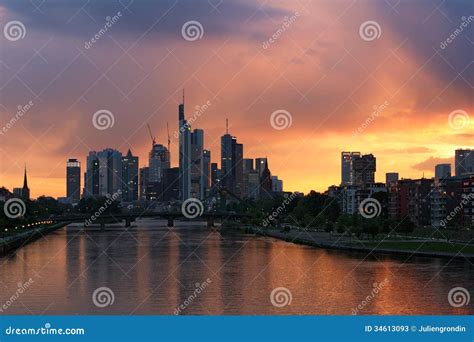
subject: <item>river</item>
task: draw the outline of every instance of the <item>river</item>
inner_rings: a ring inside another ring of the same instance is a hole
[[[236,231],[211,230],[198,223],[176,222],[176,227],[168,228],[163,220],[139,220],[128,230],[118,226],[108,226],[104,232],[97,228],[87,228],[86,232],[81,231],[81,226],[73,224],[58,230],[0,259],[0,307],[3,314],[32,314],[39,315],[68,314],[127,314],[250,315],[259,314],[309,315],[390,314],[394,315],[437,314],[474,314],[474,302],[455,308],[448,301],[448,292],[455,287],[463,287],[472,293],[474,281],[474,267],[469,261],[419,257],[406,260],[392,256],[366,256],[366,254],[313,248],[264,237],[256,237]]]

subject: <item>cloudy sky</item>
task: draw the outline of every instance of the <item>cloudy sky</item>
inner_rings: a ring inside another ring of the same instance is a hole
[[[11,189],[21,185],[24,162],[28,167],[32,197],[42,195],[65,196],[65,162],[73,156],[84,162],[88,151],[112,147],[139,155],[141,166],[146,165],[151,142],[146,127],[149,122],[159,143],[166,144],[166,122],[170,125],[172,164],[177,165],[177,106],[185,87],[187,117],[194,117],[193,128],[205,129],[205,146],[212,151],[213,162],[220,161],[220,136],[225,132],[225,119],[229,117],[230,131],[244,146],[245,158],[269,156],[271,172],[284,180],[285,191],[325,190],[329,185],[340,183],[340,151],[374,153],[377,158],[377,180],[384,181],[385,172],[398,171],[402,178],[432,176],[435,163],[452,162],[455,148],[474,147],[473,85],[474,6],[472,1],[410,1],[290,0],[286,1],[182,0],[177,1],[115,0],[1,0],[0,5],[0,149],[0,184]],[[98,110],[108,110],[114,118],[113,126],[100,130],[95,127],[93,117]],[[207,103],[211,104],[196,116],[195,110]],[[18,106],[23,106],[23,116],[17,116]],[[107,32],[100,33],[108,21]],[[182,30],[191,22],[190,30]]]

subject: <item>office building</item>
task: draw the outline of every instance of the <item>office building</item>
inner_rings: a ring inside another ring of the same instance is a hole
[[[140,185],[139,190],[140,188],[140,200],[146,200],[147,198],[147,190],[149,182],[149,167],[142,167],[141,169],[140,167],[139,179]]]
[[[451,164],[437,164],[435,167],[435,178],[438,179],[442,179],[451,177]]]
[[[227,129],[225,134],[221,137],[221,167],[222,175],[221,184],[228,190],[234,193],[236,196],[241,197],[244,195],[243,190],[243,145],[237,142],[237,138],[229,134]]]
[[[211,185],[211,151],[207,150],[203,150],[203,168],[202,181],[204,185],[204,187],[205,197],[209,195],[209,193]]]
[[[360,152],[341,152],[341,186],[352,185],[354,184],[353,169],[353,163],[354,159],[362,157]]]
[[[81,188],[81,173],[80,162],[76,159],[68,159],[66,167],[66,197],[68,202],[74,204],[80,202]]]
[[[459,149],[455,151],[455,176],[459,177],[463,175],[474,174],[474,150],[470,149]]]
[[[352,170],[351,181],[352,185],[355,185],[362,188],[366,188],[371,184],[375,183],[376,162],[376,158],[371,154],[367,154],[369,155],[355,156],[352,162]]]
[[[184,91],[183,92],[183,100],[181,104],[179,104],[179,126],[179,177],[180,183],[179,187],[180,199],[183,201],[191,197],[191,161],[192,163],[191,154],[191,129],[185,118]]]
[[[91,151],[87,157],[86,162],[86,170],[84,174],[84,189],[83,196],[86,198],[91,197],[95,197],[99,196],[99,161],[97,156],[97,152]]]
[[[271,176],[272,182],[272,191],[275,192],[283,192],[283,181],[278,179],[278,176]]]
[[[399,174],[395,172],[389,172],[391,173],[386,173],[386,186],[389,187],[396,184],[399,179]]]
[[[153,143],[151,151],[149,153],[149,177],[148,182],[153,183],[157,183],[161,181],[163,174],[164,170],[170,168],[170,153],[166,147],[160,144]]]
[[[191,134],[191,196],[195,198],[204,199],[205,192],[204,169],[204,131],[201,129],[195,129]]]
[[[126,156],[122,157],[122,181],[123,185],[122,188],[123,194],[122,192],[123,201],[130,202],[138,200],[139,172],[139,156],[133,156],[130,149],[129,149]]]

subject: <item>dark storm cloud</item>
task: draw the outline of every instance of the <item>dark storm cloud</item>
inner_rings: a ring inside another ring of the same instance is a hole
[[[6,0],[3,5],[9,12],[9,16],[19,19],[32,30],[36,30],[80,36],[94,33],[105,21],[106,17],[115,15],[119,10],[122,14],[122,19],[114,26],[114,30],[125,34],[129,34],[148,32],[147,36],[153,37],[155,35],[175,37],[179,37],[183,23],[190,20],[197,20],[204,26],[206,36],[233,34],[238,34],[247,31],[247,22],[269,21],[273,18],[282,18],[290,12],[274,7],[266,6],[263,12],[257,3],[240,1],[221,1],[165,0],[155,1],[139,0],[121,0],[117,1],[97,0],[92,1],[80,0],[54,0],[50,1],[40,0],[25,1],[11,0]],[[97,22],[98,26],[91,25],[91,17]]]

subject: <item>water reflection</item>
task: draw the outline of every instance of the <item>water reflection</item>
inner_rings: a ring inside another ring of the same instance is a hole
[[[53,233],[0,260],[0,303],[11,302],[3,314],[173,314],[179,306],[181,314],[350,314],[356,307],[359,314],[474,314],[474,303],[456,309],[449,305],[447,296],[450,289],[457,286],[466,287],[472,294],[474,279],[474,268],[471,262],[445,259],[413,258],[407,262],[402,258],[374,256],[317,249],[267,238],[255,237],[233,231],[217,232],[196,223],[177,223],[177,227],[169,229],[164,221],[141,220],[128,230],[118,226],[108,226],[106,230],[92,229],[82,232],[79,226],[73,225]],[[101,309],[92,303],[92,293],[100,286],[110,287],[115,295],[114,304]],[[292,298],[291,304],[280,308],[273,306],[270,300],[270,294],[275,287],[284,287],[290,290]],[[35,282],[14,301],[10,300],[20,283],[32,277]],[[385,284],[372,299],[371,294],[381,283]],[[196,293],[207,278],[210,282],[205,288]]]

